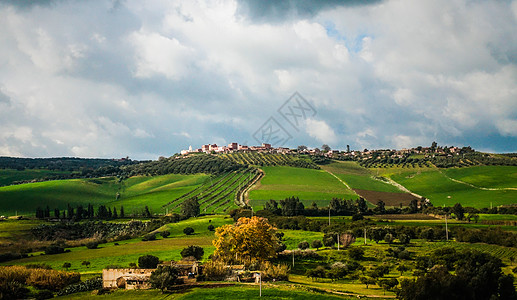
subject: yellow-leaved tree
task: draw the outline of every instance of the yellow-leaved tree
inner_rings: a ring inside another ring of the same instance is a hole
[[[255,216],[251,218],[241,217],[234,225],[225,225],[217,228],[215,234],[217,238],[212,242],[216,248],[214,255],[226,262],[253,262],[257,261],[262,262],[276,255],[276,248],[278,244],[278,239],[276,235],[276,228],[270,225],[267,219]]]

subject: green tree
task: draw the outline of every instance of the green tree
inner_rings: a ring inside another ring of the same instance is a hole
[[[458,220],[460,220],[460,221],[464,219],[465,210],[464,209],[460,203],[457,203],[453,206],[452,211],[455,215]]]
[[[186,229],[185,227],[183,231],[184,233],[184,234],[188,235],[192,235],[194,233],[194,229],[191,227],[186,227]]]
[[[181,203],[181,213],[185,216],[190,218],[191,217],[197,217],[200,213],[200,206],[197,197],[192,197],[194,198],[189,198]]]
[[[151,273],[149,280],[150,283],[153,288],[160,289],[162,293],[167,289],[168,289],[178,283],[178,275],[179,273],[177,268],[170,266],[161,266]]]
[[[313,240],[311,244],[311,247],[314,248],[318,249],[322,247],[323,245],[321,241],[322,240]]]
[[[365,276],[361,276],[360,278],[360,282],[364,284],[365,284],[365,285],[368,290],[369,285],[371,285],[376,284],[376,280],[371,277]]]
[[[88,261],[84,261],[80,264],[87,267],[88,268],[91,263]]]
[[[160,261],[158,257],[151,255],[146,255],[139,257],[138,262],[138,264],[139,268],[146,269],[152,269],[156,268],[159,262]]]
[[[163,231],[162,230],[161,235],[163,238],[168,238],[166,237],[170,236],[170,231]]]
[[[331,147],[329,145],[325,144],[323,144],[321,148],[323,152],[324,151],[327,152],[331,151]]]
[[[362,260],[364,257],[364,249],[359,247],[353,247],[348,250],[348,255],[351,259],[356,260]]]
[[[299,249],[304,250],[309,248],[309,243],[307,241],[303,241],[299,243],[298,246]]]
[[[65,262],[62,267],[67,270],[71,267],[71,263],[69,262]]]
[[[201,260],[204,254],[204,250],[203,248],[199,246],[192,245],[183,249],[180,254],[184,258],[189,257],[193,257],[197,260]]]

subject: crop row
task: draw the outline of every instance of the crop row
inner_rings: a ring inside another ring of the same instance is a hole
[[[239,152],[237,153],[232,153],[223,155],[222,157],[230,160],[235,163],[247,165],[268,166],[287,165],[295,159],[291,156],[283,154],[277,154],[254,152],[249,153],[247,152]]]

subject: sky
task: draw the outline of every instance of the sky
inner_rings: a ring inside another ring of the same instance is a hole
[[[40,0],[0,0],[0,156],[35,157],[87,157],[149,159],[172,155],[191,145],[195,148],[208,143],[223,145],[233,142],[250,145],[268,142],[276,146],[296,147],[302,145],[317,147],[327,143],[332,149],[397,149],[430,145],[434,140],[440,145],[471,146],[477,150],[492,152],[517,152],[517,1],[413,0],[345,1],[290,0],[282,1],[246,0],[188,1]]]

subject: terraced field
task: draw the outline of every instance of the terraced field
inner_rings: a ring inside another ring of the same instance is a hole
[[[249,169],[242,171],[228,173],[209,180],[202,185],[188,193],[182,195],[165,204],[163,207],[169,209],[169,211],[180,211],[181,203],[188,198],[197,198],[202,212],[225,212],[232,208],[237,207],[237,193],[249,185],[256,177],[260,175],[256,169],[250,168]]]
[[[278,166],[286,165],[290,162],[294,161],[296,159],[291,155],[279,154],[275,154],[255,152],[251,153],[243,152],[236,152],[238,153],[222,154],[221,157],[228,159],[236,163],[241,164],[247,165],[266,166]]]

